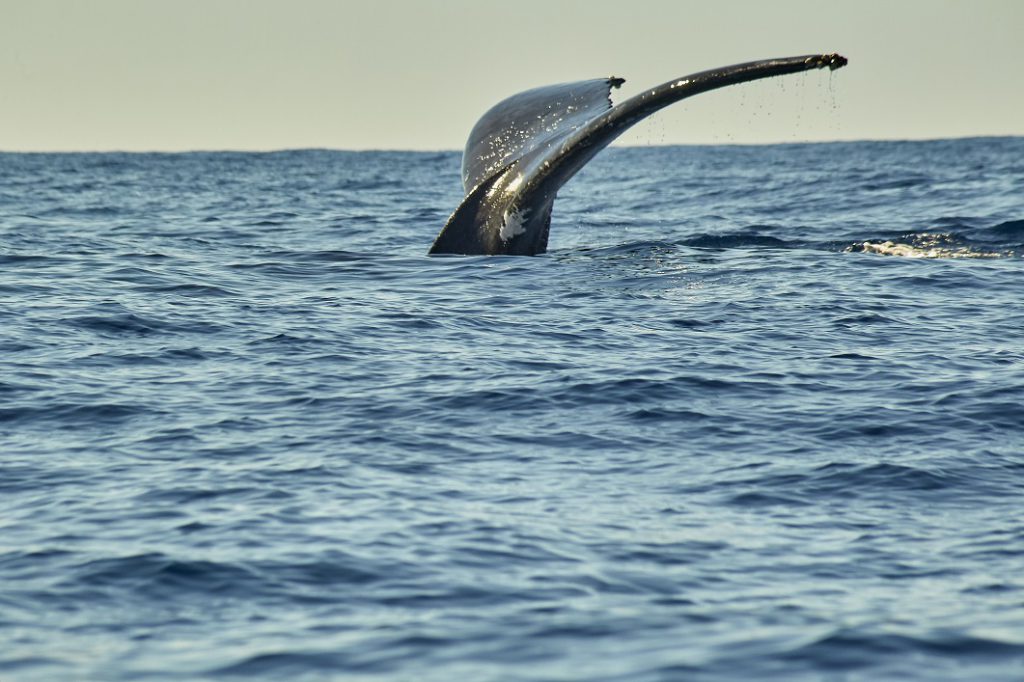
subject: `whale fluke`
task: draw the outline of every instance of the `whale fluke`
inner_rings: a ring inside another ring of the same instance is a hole
[[[701,72],[663,83],[613,107],[609,93],[624,82],[621,78],[596,79],[537,88],[507,98],[486,112],[473,128],[463,153],[462,178],[466,195],[432,245],[430,254],[535,255],[546,251],[552,206],[558,190],[603,148],[636,123],[659,110],[686,97],[722,87],[763,78],[828,67],[833,70],[847,65],[847,59],[835,53],[755,61]]]

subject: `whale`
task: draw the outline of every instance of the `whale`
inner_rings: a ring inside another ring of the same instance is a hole
[[[511,96],[490,108],[473,127],[464,149],[461,171],[465,196],[434,241],[428,254],[499,255],[538,255],[547,250],[552,209],[558,190],[598,153],[635,124],[667,106],[694,95],[732,85],[765,78],[824,68],[834,70],[845,66],[849,60],[836,53],[759,60],[699,72],[663,83],[613,106],[610,92],[625,82],[623,78],[611,77],[540,87]]]

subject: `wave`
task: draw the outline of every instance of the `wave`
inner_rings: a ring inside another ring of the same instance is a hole
[[[1024,655],[1024,642],[1016,642],[958,632],[936,633],[928,635],[913,635],[849,628],[841,628],[777,657],[788,662],[807,662],[817,671],[848,671],[863,669],[894,667],[898,669],[905,666],[910,660],[923,658],[937,662],[939,669],[948,668],[948,672],[960,679],[959,671],[971,659],[980,660],[993,671],[1007,672],[1006,665],[1015,666]],[[977,677],[969,675],[973,679],[988,679],[983,674]],[[947,679],[943,673],[931,679]],[[946,659],[947,663],[938,663],[937,659]],[[937,673],[934,662],[930,669]],[[1002,674],[996,679],[1007,679]],[[883,677],[892,679],[888,674]]]

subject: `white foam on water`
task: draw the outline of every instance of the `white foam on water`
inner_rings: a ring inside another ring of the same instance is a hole
[[[847,248],[846,252],[862,252],[888,256],[912,258],[998,258],[1014,256],[1013,252],[986,251],[962,245],[956,245],[951,236],[946,234],[937,234],[924,233],[914,236],[914,243],[890,240],[884,241],[867,241],[854,244]]]

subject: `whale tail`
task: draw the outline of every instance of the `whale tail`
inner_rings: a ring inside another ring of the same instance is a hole
[[[551,209],[557,191],[601,150],[636,123],[674,102],[714,89],[768,77],[824,68],[836,69],[848,64],[845,57],[833,53],[756,61],[704,71],[670,81],[613,106],[610,100],[610,91],[625,82],[620,78],[597,79],[544,87],[517,94],[495,105],[475,124],[463,154],[462,175],[466,196],[433,243],[429,253],[534,255],[546,251]]]

